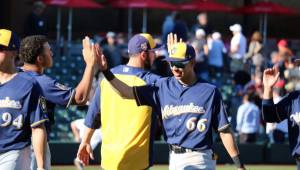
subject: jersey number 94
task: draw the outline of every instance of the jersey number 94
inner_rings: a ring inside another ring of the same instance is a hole
[[[10,125],[15,126],[17,129],[21,129],[23,125],[23,116],[22,114],[18,115],[13,121],[13,118],[11,114],[7,112],[6,112],[2,114],[0,124],[1,127],[6,127]]]

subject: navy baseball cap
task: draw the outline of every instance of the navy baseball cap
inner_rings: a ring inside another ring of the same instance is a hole
[[[172,61],[179,62],[184,62],[189,61],[194,58],[195,58],[195,52],[194,48],[190,45],[183,42],[180,42],[176,44],[170,49],[168,56],[164,59],[167,61],[174,62]]]
[[[160,47],[157,46],[154,40],[150,34],[146,33],[140,33],[142,34],[137,34],[130,39],[128,45],[128,53],[131,54],[137,54],[143,51],[154,51],[159,49]]]
[[[0,47],[3,48],[7,49],[8,50],[15,51],[13,50],[18,50],[20,46],[20,41],[17,35],[13,32],[9,30],[5,29],[0,29]]]

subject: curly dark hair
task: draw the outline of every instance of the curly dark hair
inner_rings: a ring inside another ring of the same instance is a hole
[[[43,45],[48,41],[46,37],[47,36],[39,35],[32,35],[34,36],[29,36],[24,38],[21,42],[19,54],[20,59],[26,63],[35,64],[37,57],[43,53],[44,47]]]

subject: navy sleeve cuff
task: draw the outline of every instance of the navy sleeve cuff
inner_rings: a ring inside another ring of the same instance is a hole
[[[99,129],[101,126],[100,117],[100,113],[99,116],[96,117],[93,121],[89,121],[86,119],[85,118],[84,125],[87,127],[93,129]]]
[[[269,99],[263,99],[262,101],[262,105],[274,105],[273,98]]]

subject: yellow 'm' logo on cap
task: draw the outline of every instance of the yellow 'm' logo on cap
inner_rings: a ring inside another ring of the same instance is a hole
[[[8,47],[9,45],[12,34],[12,32],[8,30],[4,29],[0,29],[0,45],[2,45]]]
[[[153,49],[156,45],[156,43],[155,43],[153,38],[150,34],[146,33],[141,33],[143,34],[139,34],[147,39],[151,49]]]
[[[169,56],[172,58],[181,59],[185,59],[186,54],[187,46],[185,43],[181,42],[176,44],[171,48]]]

